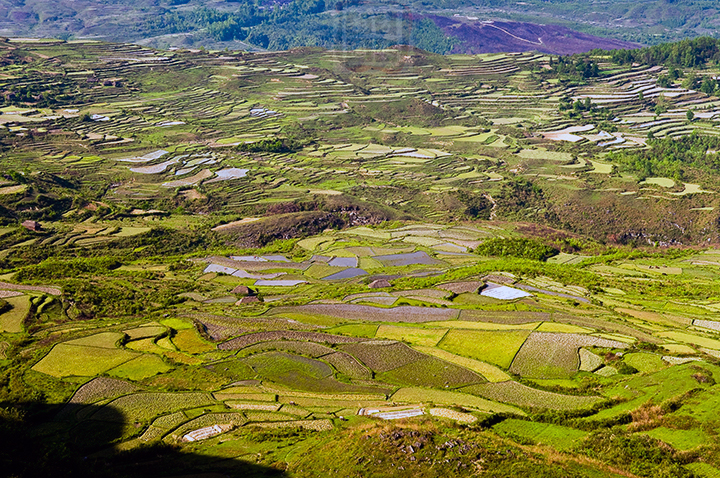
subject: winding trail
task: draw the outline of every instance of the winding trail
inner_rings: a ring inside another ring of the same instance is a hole
[[[517,36],[500,27],[499,27],[489,23],[484,25],[488,26],[493,27],[518,40],[529,43],[535,45],[543,45],[542,39],[538,36],[538,42],[534,42]]]
[[[488,199],[492,204],[492,206],[490,214],[490,219],[491,221],[496,219],[497,213],[497,203],[492,196],[488,193],[484,195],[486,199]]]

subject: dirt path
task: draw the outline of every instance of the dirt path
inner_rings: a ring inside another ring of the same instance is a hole
[[[489,194],[484,194],[485,198],[489,200],[492,204],[492,206],[490,214],[490,219],[491,221],[496,219],[497,214],[496,209],[497,211],[497,204],[493,197]]]
[[[38,286],[30,286],[14,284],[4,282],[0,282],[0,289],[8,290],[25,291],[31,291],[42,292],[47,294],[54,295],[58,296],[62,294],[61,289],[56,287]]]
[[[543,45],[541,38],[538,38],[539,42],[535,42],[517,36],[500,27],[496,26],[492,24],[486,24],[486,26],[489,26],[495,28],[516,39],[520,41],[521,41],[529,43],[533,45]]]

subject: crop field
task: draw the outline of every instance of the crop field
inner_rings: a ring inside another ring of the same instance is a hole
[[[12,308],[0,315],[0,327],[3,332],[16,333],[22,332],[23,322],[29,313],[31,304],[29,296],[22,295],[17,297],[8,297],[4,299]]]
[[[503,476],[493,461],[512,455],[527,477],[557,466],[561,475],[596,476],[678,476],[720,469],[720,443],[716,436],[720,347],[720,199],[716,169],[720,99],[703,92],[720,72],[714,62],[671,79],[669,66],[615,63],[610,55],[593,54],[566,60],[594,62],[599,75],[584,78],[558,69],[560,60],[545,54],[442,56],[407,48],[342,52],[310,48],[280,52],[158,51],[142,46],[86,42],[21,43],[0,38],[0,162],[0,409],[26,417],[32,439],[56,435],[81,457],[120,448],[132,455],[139,446],[166,443],[185,454],[178,467],[193,459],[287,467],[288,476],[323,476],[323,472],[298,474],[296,464],[316,456],[336,460],[338,443],[373,465],[391,456],[411,476],[423,476],[420,466],[445,473],[444,460],[479,455],[490,476]],[[615,446],[637,446],[663,457],[643,468],[606,455]],[[422,410],[422,414],[390,422],[359,410]],[[464,461],[446,476],[467,476],[476,464]],[[192,465],[175,475],[196,473]],[[703,78],[689,88],[693,73]]]
[[[588,408],[600,401],[602,397],[592,396],[566,395],[549,392],[529,387],[513,381],[504,381],[504,382],[470,386],[462,389],[463,392],[478,395],[493,400],[525,407],[539,409],[571,410]]]
[[[525,330],[509,331],[500,331],[450,330],[439,345],[440,348],[449,352],[497,365],[503,368],[507,369],[513,361],[515,355],[531,333]]]
[[[376,372],[385,372],[411,364],[425,357],[421,354],[416,352],[404,344],[392,341],[374,341],[364,343],[344,345],[341,349],[354,357],[371,369]]]
[[[466,369],[433,357],[428,357],[394,369],[378,376],[380,380],[411,386],[423,386],[431,388],[457,388],[460,386],[473,383],[483,382],[484,378]]]
[[[401,327],[386,325],[381,325],[376,332],[375,337],[380,338],[403,341],[413,344],[425,346],[435,346],[443,338],[447,331],[442,329],[425,329],[405,327]]]
[[[43,359],[34,366],[33,370],[57,377],[78,376],[96,376],[137,357],[137,354],[122,350],[97,347],[60,344],[54,347]]]
[[[569,377],[578,371],[580,365],[578,351],[580,347],[591,346],[620,349],[628,347],[624,343],[587,335],[573,334],[561,334],[534,332],[528,338],[518,352],[513,361],[510,370],[520,375],[537,378],[558,378]]]

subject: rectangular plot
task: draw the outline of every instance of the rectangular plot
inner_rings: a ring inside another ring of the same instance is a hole
[[[130,352],[125,350],[63,344],[58,344],[40,361],[31,369],[56,377],[79,376],[93,376],[101,374],[108,370],[137,357],[137,353]]]
[[[4,299],[12,306],[12,309],[0,315],[0,331],[12,333],[22,333],[23,323],[30,310],[30,297],[22,295],[15,297],[9,297]]]
[[[387,344],[374,342],[376,343],[365,343],[349,344],[339,347],[344,351],[350,354],[359,360],[371,369],[377,372],[386,372],[425,358],[424,355],[413,350],[404,344],[395,342]]]
[[[381,325],[376,332],[376,337],[402,341],[425,346],[435,346],[441,339],[447,333],[448,329],[426,329],[415,327],[407,327],[388,325]]]
[[[517,352],[530,334],[530,330],[500,331],[454,330],[450,330],[440,343],[440,348],[456,354],[494,364],[504,368],[509,368]]]

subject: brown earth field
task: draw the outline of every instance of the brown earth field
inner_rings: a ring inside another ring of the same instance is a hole
[[[612,50],[637,48],[639,44],[595,36],[575,31],[563,26],[538,24],[522,22],[490,21],[481,21],[469,20],[465,17],[451,18],[433,15],[428,17],[447,34],[460,40],[453,48],[452,53],[461,53],[468,54],[536,51],[544,53],[563,55],[587,52],[594,49]]]

